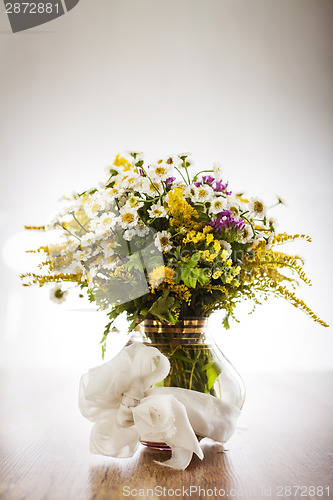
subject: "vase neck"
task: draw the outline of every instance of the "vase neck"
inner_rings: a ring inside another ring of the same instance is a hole
[[[175,324],[167,323],[162,323],[153,319],[147,319],[142,322],[139,327],[141,332],[150,338],[154,337],[159,339],[166,338],[180,339],[184,340],[188,339],[193,341],[198,340],[202,340],[207,334],[208,318],[202,317],[185,317]]]

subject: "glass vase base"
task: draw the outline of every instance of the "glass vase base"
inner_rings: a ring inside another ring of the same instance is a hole
[[[141,444],[150,449],[162,451],[171,451],[171,447],[164,443],[152,442],[145,441],[141,441],[140,440]]]

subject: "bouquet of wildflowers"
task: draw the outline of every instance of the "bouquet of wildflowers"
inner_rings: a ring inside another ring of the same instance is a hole
[[[293,306],[298,307],[323,326],[327,326],[293,291],[300,281],[311,284],[302,269],[302,258],[277,251],[276,246],[299,238],[311,241],[308,236],[276,233],[274,220],[268,214],[264,202],[257,198],[246,198],[240,194],[233,194],[221,176],[221,168],[216,164],[212,170],[204,170],[191,176],[191,160],[188,154],[175,155],[146,164],[140,153],[132,153],[126,158],[117,156],[107,175],[106,181],[98,187],[73,196],[66,205],[47,226],[26,228],[52,231],[60,236],[57,243],[41,247],[35,251],[45,253],[45,258],[40,265],[41,274],[29,273],[22,276],[25,285],[57,283],[51,293],[55,300],[62,301],[68,292],[61,287],[61,282],[71,283],[86,291],[90,301],[95,303],[99,309],[105,310],[109,320],[102,339],[104,353],[106,338],[116,317],[125,311],[131,323],[130,329],[145,318],[154,318],[160,322],[174,324],[189,316],[207,317],[216,310],[225,310],[224,326],[228,328],[228,317],[235,317],[234,308],[241,299],[251,299],[256,307],[271,294],[287,299]]]

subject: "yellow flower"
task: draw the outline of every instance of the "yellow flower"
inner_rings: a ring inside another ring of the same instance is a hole
[[[213,279],[217,279],[223,274],[221,270],[218,270],[214,272],[212,276]]]
[[[127,171],[134,167],[133,166],[133,165],[124,158],[122,157],[118,154],[115,159],[113,165],[116,166],[120,166],[124,167],[123,170],[123,171]]]
[[[217,253],[221,250],[221,246],[220,243],[216,240],[215,239],[213,246],[215,254],[216,253]]]
[[[209,233],[206,235],[206,239],[207,247],[214,239],[214,238],[213,234]]]
[[[228,255],[228,251],[224,249],[221,253],[221,258],[224,262],[227,258],[228,259],[229,253]],[[228,261],[227,259],[227,266],[230,267],[232,263],[233,262],[229,259]]]
[[[197,219],[198,215],[197,211],[188,203],[183,199],[183,195],[184,189],[180,187],[176,187],[176,188],[169,192],[168,199],[168,211],[172,217],[170,220],[170,225],[178,227],[192,227],[197,222],[192,219]]]
[[[150,285],[154,288],[164,281],[164,279],[173,280],[175,273],[172,269],[166,266],[159,266],[149,273],[149,279]]]

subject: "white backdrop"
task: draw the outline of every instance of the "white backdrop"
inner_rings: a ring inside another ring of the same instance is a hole
[[[12,365],[90,366],[101,361],[99,342],[105,319],[103,315],[87,311],[75,312],[75,300],[62,307],[48,302],[48,290],[22,288],[17,275],[29,265],[22,248],[29,244],[22,232],[23,224],[43,224],[47,215],[56,210],[61,195],[96,185],[117,152],[132,149],[144,151],[151,156],[191,150],[198,168],[209,168],[214,160],[220,160],[232,189],[260,195],[270,204],[278,193],[288,204],[272,212],[280,221],[279,230],[311,234],[314,243],[299,243],[287,248],[306,257],[306,270],[313,280],[312,288],[302,288],[299,293],[319,315],[332,324],[331,208],[333,107],[332,74],[332,32],[333,2],[329,0],[83,0],[70,13],[42,27],[13,35],[1,3],[0,8],[1,91],[0,96],[1,143],[0,148],[1,187],[0,207],[1,323],[0,362]],[[286,303],[274,299],[247,318],[247,307],[239,312],[240,321],[227,333],[215,323],[222,346],[236,366],[244,370],[332,369],[332,330],[322,328]]]

